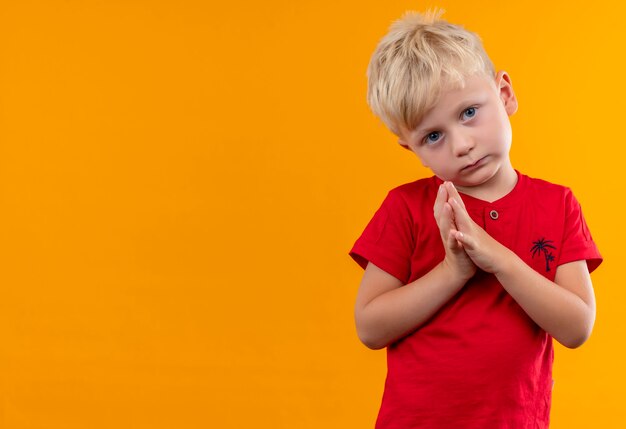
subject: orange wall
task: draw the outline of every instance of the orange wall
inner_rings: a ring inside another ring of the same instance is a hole
[[[623,428],[626,421],[623,372],[626,293],[617,269],[622,263],[625,167],[623,57],[625,7],[622,2],[596,1],[576,8],[571,1],[357,1],[264,2],[24,0],[0,4],[0,428],[372,428],[385,374],[384,352],[371,352],[359,343],[353,328],[352,306],[361,271],[346,254],[389,188],[428,174],[370,113],[365,102],[365,69],[372,50],[391,22],[406,10],[438,5],[447,9],[446,17],[480,33],[497,67],[509,70],[520,101],[520,111],[514,118],[514,165],[525,173],[571,186],[579,199],[606,262],[593,276],[599,307],[594,337],[580,350],[557,349],[552,428]]]

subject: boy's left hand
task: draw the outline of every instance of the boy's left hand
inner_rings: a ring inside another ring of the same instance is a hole
[[[444,183],[449,196],[448,202],[453,207],[454,219],[457,227],[456,238],[461,244],[468,255],[477,266],[484,271],[490,273],[496,273],[500,270],[505,257],[509,253],[508,249],[493,238],[482,228],[471,219],[457,190],[451,182]]]

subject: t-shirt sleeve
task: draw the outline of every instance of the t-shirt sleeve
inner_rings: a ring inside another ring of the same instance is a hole
[[[410,262],[414,246],[413,223],[409,209],[406,202],[398,192],[392,190],[387,196],[366,227],[362,234],[357,240],[350,252],[350,256],[363,268],[370,262],[397,278],[404,284],[408,282],[410,274]]]
[[[581,207],[570,189],[567,188],[565,198],[565,223],[562,248],[557,266],[567,263],[579,260],[586,260],[590,272],[594,271],[601,263],[603,259],[592,237],[583,215]]]

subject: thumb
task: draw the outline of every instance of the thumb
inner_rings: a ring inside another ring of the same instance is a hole
[[[473,239],[469,236],[459,231],[455,231],[454,235],[456,240],[462,245],[462,247],[470,251],[475,249],[475,243]]]
[[[447,247],[453,250],[460,250],[462,249],[462,245],[456,237],[456,235],[460,232],[454,229],[451,229],[448,235],[447,244],[446,242]]]

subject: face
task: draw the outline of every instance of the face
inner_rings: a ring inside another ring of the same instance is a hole
[[[509,158],[512,135],[509,118],[517,109],[517,103],[509,77],[505,72],[499,72],[495,78],[479,75],[468,77],[463,88],[444,88],[435,107],[428,111],[416,129],[410,131],[405,130],[401,133],[399,142],[416,154],[424,165],[432,170],[434,174],[444,181],[451,181],[461,190],[477,191],[481,186],[497,192],[497,187],[516,175]]]

